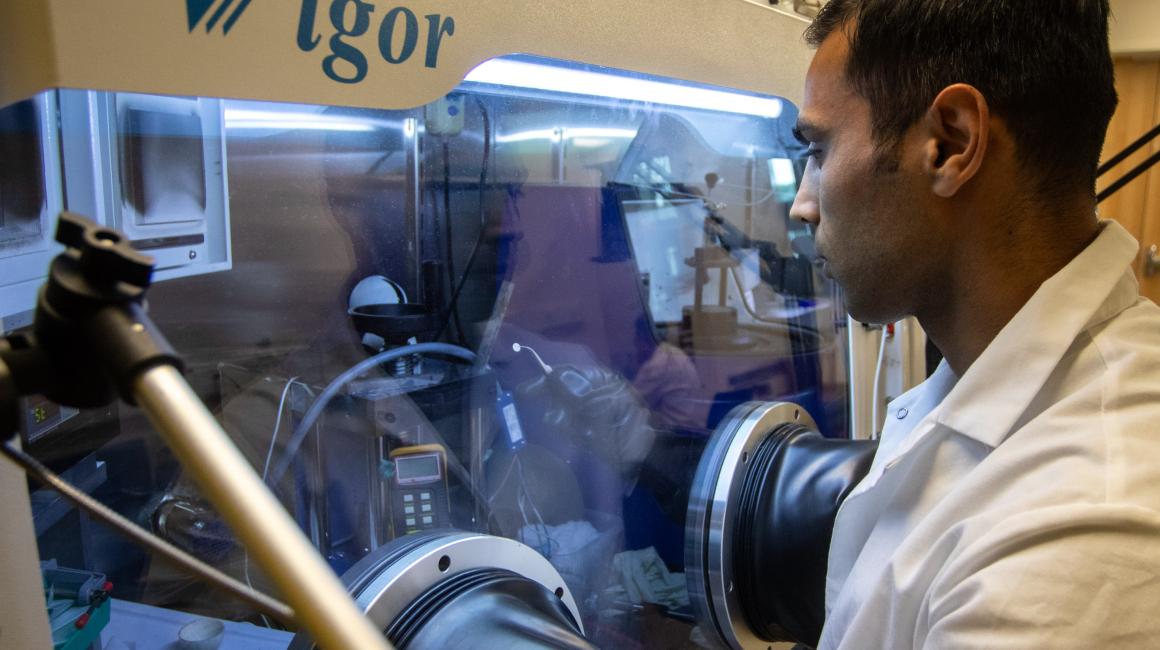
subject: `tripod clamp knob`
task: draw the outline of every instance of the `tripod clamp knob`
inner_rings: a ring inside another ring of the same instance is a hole
[[[134,249],[123,235],[114,230],[102,227],[79,215],[63,211],[60,216],[55,239],[68,249],[65,254],[76,260],[78,271],[94,286],[121,292],[126,300],[138,300],[151,283],[153,267],[152,258]]]
[[[125,235],[114,230],[100,226],[80,215],[63,211],[59,220],[55,239],[67,248],[53,260],[45,286],[39,295],[33,329],[33,340],[46,356],[56,379],[38,390],[55,402],[79,408],[101,406],[113,400],[116,393],[131,404],[135,403],[131,384],[142,373],[157,365],[171,365],[181,370],[182,363],[149,318],[143,306],[146,291],[152,282],[153,258],[134,249]]]

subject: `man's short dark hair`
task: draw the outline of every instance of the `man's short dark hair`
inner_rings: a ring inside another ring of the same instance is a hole
[[[875,139],[886,149],[893,149],[942,89],[954,83],[967,83],[977,88],[986,98],[992,114],[1004,120],[1014,136],[1020,162],[1029,169],[1039,191],[1046,196],[1073,195],[1076,190],[1094,191],[1095,175],[1106,130],[1117,103],[1108,37],[1109,0],[830,0],[806,32],[806,41],[815,48],[838,29],[849,37],[850,54],[846,72],[850,84],[870,103]]]

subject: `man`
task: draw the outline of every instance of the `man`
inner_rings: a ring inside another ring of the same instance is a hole
[[[853,318],[881,324],[914,314],[946,358],[928,381],[891,403],[874,466],[838,511],[830,549],[822,648],[1160,648],[1160,310],[1140,296],[1130,268],[1139,246],[1118,224],[1097,220],[1093,181],[1105,131],[1116,102],[1107,36],[1108,0],[830,0],[806,34],[817,53],[808,74],[798,128],[811,153],[791,215],[812,225],[828,273],[842,285]]]

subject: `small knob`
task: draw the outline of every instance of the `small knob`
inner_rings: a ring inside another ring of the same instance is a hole
[[[150,285],[154,259],[133,249],[126,238],[115,230],[102,227],[82,216],[62,211],[58,224],[56,240],[77,253],[82,271],[92,281],[108,287],[120,281],[139,289],[145,289]]]
[[[84,233],[86,228],[93,223],[86,218],[79,215],[65,211],[60,214],[55,237],[56,241],[70,248],[79,248],[83,245]]]

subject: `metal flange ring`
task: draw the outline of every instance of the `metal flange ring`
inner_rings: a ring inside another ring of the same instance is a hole
[[[794,424],[816,430],[816,424],[804,408],[788,402],[750,402],[739,406],[730,412],[718,427],[701,458],[691,491],[686,523],[685,559],[686,575],[690,596],[701,630],[722,646],[738,650],[769,647],[769,641],[758,638],[746,621],[734,589],[733,560],[733,532],[737,523],[740,498],[746,467],[755,449],[770,432],[786,424]]]
[[[442,532],[415,535],[413,540],[402,538],[375,551],[355,565],[344,577],[357,604],[377,628],[384,630],[414,601],[440,582],[467,571],[482,569],[497,569],[509,571],[539,584],[558,597],[583,634],[581,616],[571,592],[557,570],[542,556],[530,547],[508,538],[465,532]],[[293,640],[289,650],[306,650],[314,647],[310,639],[300,632]]]

